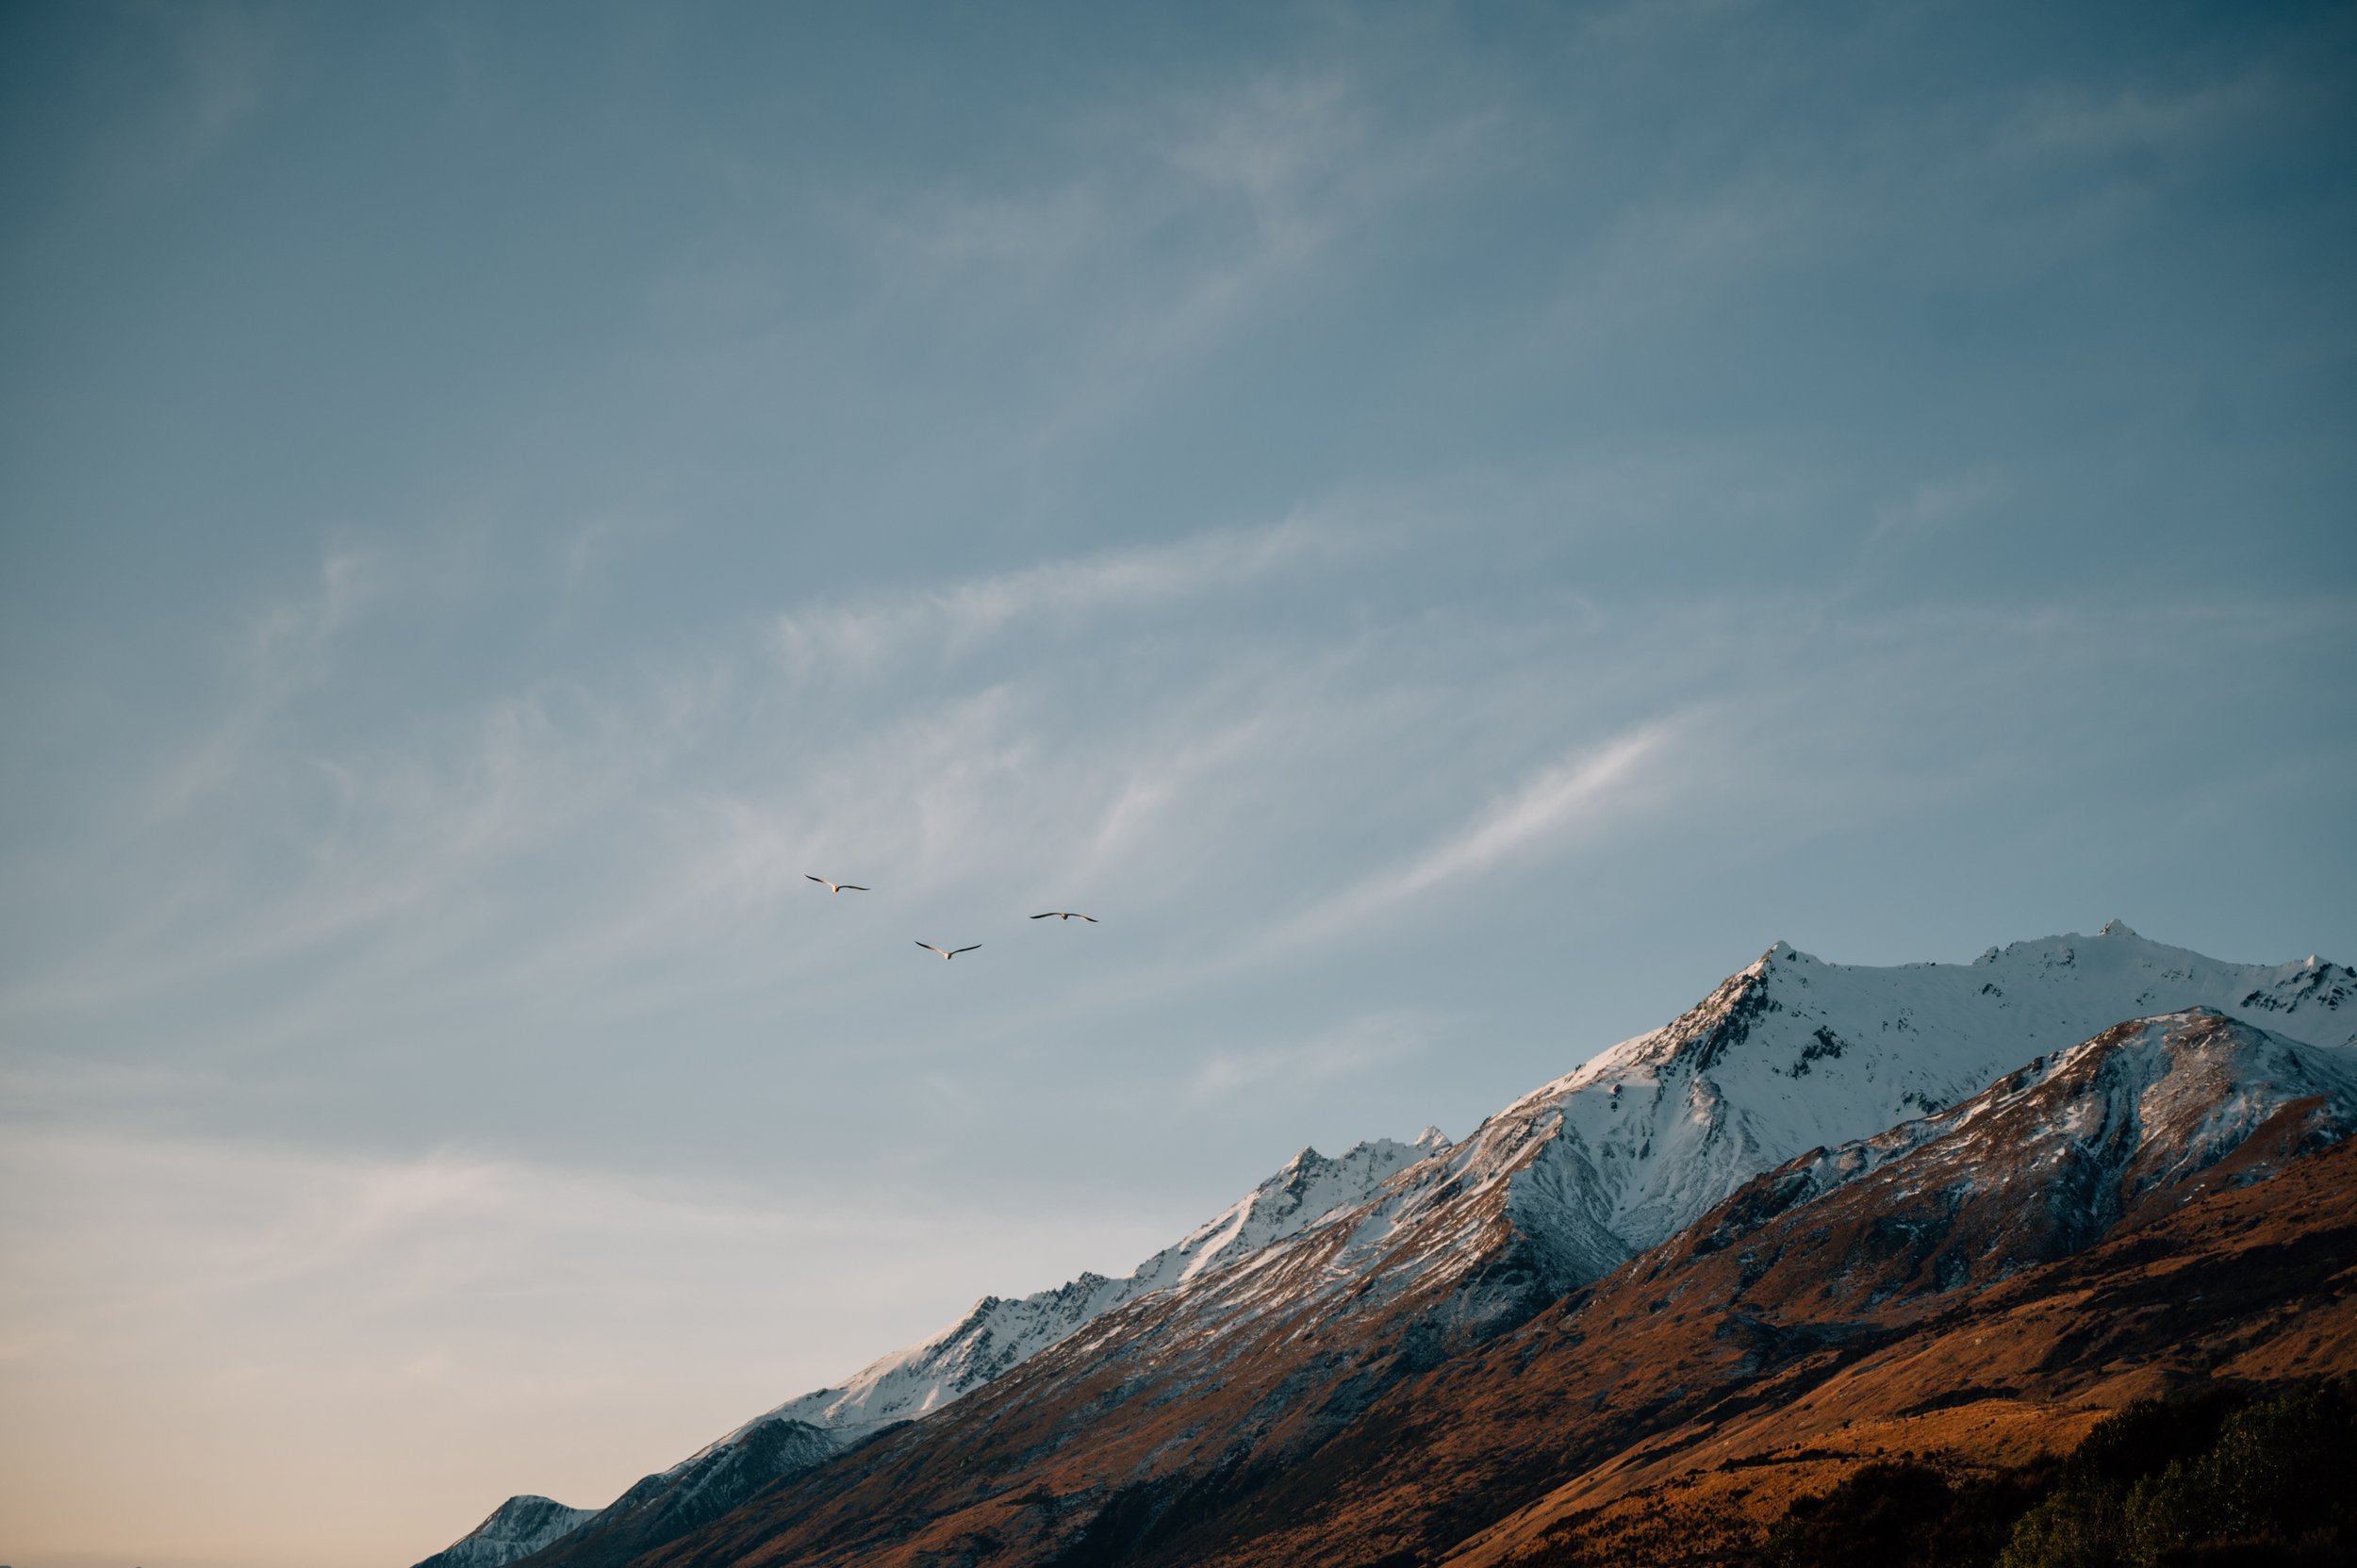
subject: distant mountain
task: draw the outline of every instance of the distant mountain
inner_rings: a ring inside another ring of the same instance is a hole
[[[1311,1372],[1285,1407],[1302,1431],[1330,1431],[1400,1367],[1428,1367],[1511,1329],[1549,1302],[1670,1240],[1758,1175],[1812,1150],[1849,1144],[1956,1107],[2006,1073],[2123,1021],[2197,1007],[2264,1025],[2293,1043],[2341,1046],[2357,1023],[2357,972],[2315,959],[2274,966],[2233,965],[2147,941],[2116,921],[2093,937],[2068,935],[1988,950],[1971,965],[1829,966],[1780,943],[1670,1025],[1620,1045],[1504,1109],[1454,1147],[1431,1129],[1412,1146],[1377,1140],[1331,1162],[1309,1150],[1228,1211],[1121,1280],[1090,1276],[1016,1301],[986,1296],[959,1323],[831,1388],[787,1402],[631,1492],[534,1564],[621,1564],[866,1438],[1014,1378],[1051,1346],[1074,1358],[1112,1357],[1149,1334],[1161,1387],[1212,1381],[1273,1332],[1334,1345],[1360,1380]],[[1397,1366],[1371,1374],[1360,1364],[1378,1350]],[[1191,1454],[1208,1438],[1170,1438]]]
[[[417,1564],[415,1568],[498,1568],[547,1545],[594,1516],[597,1510],[569,1508],[544,1496],[525,1494],[508,1498],[475,1528],[449,1547]]]

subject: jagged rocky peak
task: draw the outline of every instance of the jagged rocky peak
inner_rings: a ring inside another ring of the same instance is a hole
[[[2348,1044],[2357,1022],[2357,971],[2313,958],[2273,966],[2229,963],[2146,939],[2116,918],[2091,937],[2073,933],[1986,949],[1970,965],[1919,963],[1882,967],[1828,964],[1780,941],[1673,1023],[1601,1055],[1581,1071],[1594,1077],[1637,1062],[1713,1070],[1731,1053],[1755,1058],[1792,1040],[1798,1019],[1811,1019],[1796,1055],[1778,1065],[1786,1076],[1854,1047],[1865,1037],[1909,1041],[1911,1057],[1929,1057],[1950,1043],[1998,1031],[2049,1047],[2074,1040],[2107,1023],[2198,1004],[2260,1021],[2312,1044]]]
[[[416,1568],[498,1568],[539,1551],[595,1516],[597,1510],[569,1508],[543,1495],[519,1494],[504,1501],[474,1529],[442,1551],[417,1563]]]
[[[1356,1226],[1353,1248],[1376,1267],[1404,1251],[1429,1259],[1436,1273],[1462,1272],[1468,1227],[1497,1226],[1492,1245],[1520,1258],[1517,1290],[1566,1288],[1675,1234],[1758,1173],[1814,1147],[1838,1146],[1960,1102],[2030,1058],[2078,1043],[2120,1020],[2204,1005],[2312,1043],[2339,1044],[2357,1009],[2315,966],[2237,966],[2149,941],[2114,921],[2107,935],[2061,935],[1995,950],[1971,965],[1927,963],[1878,967],[1829,964],[1780,941],[1667,1026],[1616,1046],[1489,1118],[1470,1136],[1406,1175]]]
[[[1878,1298],[1988,1282],[2023,1264],[2048,1261],[2088,1246],[2124,1220],[2139,1221],[2210,1191],[2261,1180],[2292,1160],[2357,1132],[2357,1064],[2343,1049],[2307,1045],[2202,1006],[2120,1023],[2075,1046],[2030,1060],[1957,1106],[1838,1147],[1812,1150],[1748,1182],[1695,1229],[1694,1254],[1742,1245],[1757,1277],[1770,1276],[1776,1263],[1762,1230],[1803,1204],[1810,1206],[1806,1226],[1819,1236],[1855,1230],[1854,1253],[1833,1288],[1871,1291]]]

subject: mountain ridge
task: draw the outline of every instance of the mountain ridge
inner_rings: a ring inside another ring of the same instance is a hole
[[[1331,1310],[1418,1320],[1426,1355],[1509,1326],[1538,1304],[1661,1244],[1758,1174],[1808,1150],[1852,1142],[1970,1098],[2038,1049],[2085,1039],[2120,1019],[2197,1005],[2343,1044],[2357,1015],[2357,972],[2315,959],[2279,966],[2234,965],[2146,940],[2115,920],[2092,938],[2070,933],[1987,949],[1970,965],[1830,966],[1780,941],[1669,1024],[1619,1043],[1503,1108],[1454,1145],[1430,1129],[1411,1145],[1375,1139],[1332,1161],[1308,1148],[1252,1192],[1119,1281],[1090,1275],[1023,1298],[983,1297],[957,1325],[875,1362],[844,1384],[789,1400],[635,1488],[609,1509],[646,1522],[667,1494],[696,1517],[722,1494],[748,1494],[911,1417],[931,1414],[1150,1296],[1185,1292],[1228,1332],[1262,1312],[1323,1302]],[[755,1464],[738,1451],[757,1446],[775,1465]],[[583,1563],[626,1559],[574,1551]]]
[[[1859,1368],[1881,1366],[1894,1416],[2012,1396],[1989,1371],[1977,1383],[1952,1370],[1979,1354],[1978,1315],[2023,1301],[2065,1334],[2009,1343],[2006,1377],[2068,1392],[2118,1378],[2108,1345],[2167,1341],[2152,1313],[2175,1312],[2219,1347],[2203,1355],[2298,1357],[2306,1332],[2286,1310],[2338,1269],[2357,1291],[2357,1226],[2309,1188],[2306,1239],[2273,1241],[2236,1220],[2217,1241],[2228,1253],[2168,1283],[2170,1236],[2184,1215],[2272,1185],[2272,1173],[2329,1159],[2348,1172],[2357,1079],[2336,1048],[2308,1046],[2214,1013],[2186,1012],[2122,1025],[1997,1083],[1852,1169],[1842,1149],[1812,1150],[1736,1193],[1702,1222],[1499,1331],[1434,1357],[1417,1351],[1418,1304],[1406,1296],[1336,1312],[1298,1283],[1315,1276],[1313,1236],[1196,1286],[1135,1301],[935,1417],[890,1431],[645,1560],[649,1568],[1030,1563],[1402,1564],[1431,1561],[1589,1471],[1704,1461],[1723,1423],[1760,1420]],[[1972,1137],[1997,1133],[2021,1184],[2071,1197],[2125,1176],[2127,1201],[2091,1226],[2008,1224],[2028,1211],[1986,1151],[1972,1157],[1985,1206],[1952,1205],[1943,1164]],[[2070,1274],[2072,1258],[2109,1246],[2161,1280]],[[1240,1312],[1255,1275],[1290,1275],[1276,1305]],[[2069,1302],[2092,1292],[2119,1305],[2101,1322],[2073,1323]],[[2086,1149],[2102,1181],[2049,1159],[2057,1138]],[[1916,1343],[1945,1345],[1940,1372],[1908,1374]],[[1814,1193],[1776,1190],[1829,1160]]]

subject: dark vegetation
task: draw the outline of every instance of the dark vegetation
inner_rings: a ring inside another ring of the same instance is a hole
[[[1853,1474],[1829,1494],[1798,1500],[1769,1533],[1759,1557],[1772,1568],[1880,1568],[1902,1563],[1930,1568],[1986,1568],[2004,1548],[2016,1523],[2042,1495],[2052,1477],[2035,1470],[1989,1477],[1953,1474],[1933,1464],[1903,1460],[1871,1463]]]
[[[2224,1389],[2174,1402],[2138,1402],[2105,1419],[2064,1462],[1994,1476],[1955,1474],[1937,1464],[1907,1461],[1869,1464],[1824,1495],[1801,1499],[1770,1529],[1757,1554],[1764,1568],[1848,1568],[1898,1563],[1961,1568],[2235,1568],[2246,1564],[2328,1565],[2357,1561],[2357,1502],[2349,1481],[2357,1471],[2357,1404],[2345,1387],[2327,1385],[2261,1399]]]
[[[2263,1397],[2217,1388],[2183,1400],[2137,1402],[2102,1421],[2069,1457],[1999,1473],[1966,1468],[1942,1456],[1878,1461],[1853,1472],[1828,1493],[1798,1499],[1762,1536],[1688,1537],[1677,1559],[1760,1568],[2326,1568],[2357,1561],[2357,1401],[2346,1384],[2326,1384]],[[1517,1568],[1591,1568],[1614,1560],[1611,1551],[1582,1538],[1583,1514],[1535,1552],[1516,1559]]]
[[[2240,1404],[2213,1398],[2186,1406],[2134,1406],[2098,1427],[2073,1456],[2064,1481],[2017,1525],[1999,1568],[2111,1568],[2117,1565],[2344,1564],[2357,1558],[2357,1505],[2348,1484],[2357,1454],[2357,1409],[2345,1388],[2328,1386]]]

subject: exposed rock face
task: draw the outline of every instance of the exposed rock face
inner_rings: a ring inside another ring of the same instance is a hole
[[[2069,1050],[2036,1058],[1962,1105],[1829,1151],[1815,1151],[1754,1180],[1689,1233],[1696,1252],[1740,1246],[1754,1279],[1778,1265],[1757,1244],[1768,1220],[1807,1204],[1813,1235],[1845,1227],[1852,1243],[1829,1289],[1869,1289],[1872,1300],[1989,1280],[2022,1265],[2069,1256],[2118,1227],[2184,1202],[2207,1186],[2247,1183],[2349,1134],[2357,1113],[2357,1063],[2200,1008],[2162,1017],[2123,1023]]]
[[[596,1510],[569,1508],[544,1496],[525,1494],[510,1497],[464,1538],[418,1564],[415,1568],[501,1568],[551,1543],[595,1515]]]

